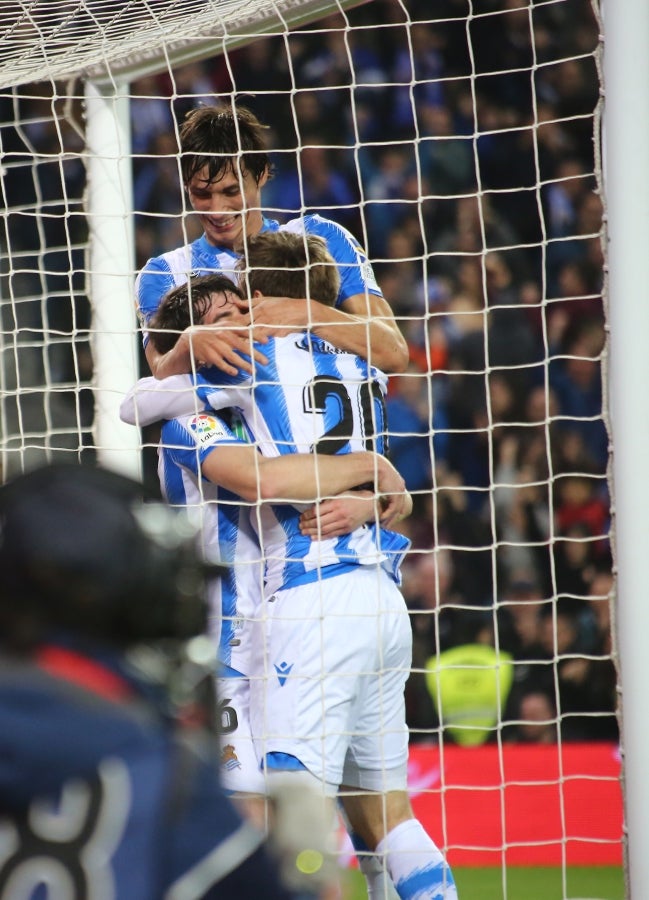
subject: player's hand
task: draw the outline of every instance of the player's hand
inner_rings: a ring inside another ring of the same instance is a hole
[[[409,516],[412,510],[412,499],[406,488],[404,479],[396,469],[385,457],[377,456],[377,485],[380,496],[380,504],[381,508],[379,519],[382,526],[389,527]]]
[[[253,336],[247,324],[240,320],[245,320],[247,316],[237,314],[221,318],[218,324],[189,326],[178,340],[185,343],[188,352],[192,354],[197,366],[211,365],[228,374],[235,375],[240,369],[252,375],[253,369],[252,358],[261,364],[266,364],[268,360],[262,353],[253,347]]]
[[[323,539],[341,536],[354,530],[369,521],[376,520],[376,496],[370,492],[357,491],[338,495],[337,497],[325,500],[313,506],[302,513],[299,524],[301,533],[314,539]]]

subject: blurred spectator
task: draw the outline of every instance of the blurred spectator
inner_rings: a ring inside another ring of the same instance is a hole
[[[434,29],[428,23],[413,23],[408,32],[400,30],[390,78],[394,82],[393,95],[392,120],[397,130],[397,134],[402,134],[408,138],[412,137],[418,109],[426,105],[441,105],[444,99],[442,77],[444,73],[443,60],[437,46],[438,38]]]
[[[592,190],[593,181],[584,161],[574,156],[567,156],[557,162],[555,173],[555,180],[546,185],[543,194],[547,211],[547,229],[549,238],[564,238],[573,234],[577,221],[577,211],[581,200],[588,191]]]
[[[268,198],[269,208],[277,211],[285,221],[297,215],[317,212],[340,223],[354,231],[358,231],[358,198],[343,175],[332,164],[329,151],[317,143],[319,139],[307,137],[297,157],[296,168],[283,166],[269,184]]]
[[[549,368],[550,385],[556,394],[562,416],[570,420],[570,426],[582,435],[583,441],[594,461],[599,472],[605,472],[608,459],[608,435],[602,417],[602,376],[600,362],[604,340],[604,331],[602,323],[590,322],[577,330],[575,334],[567,335],[562,355],[551,360]]]
[[[450,739],[461,746],[478,746],[496,738],[498,731],[498,725],[502,721],[512,683],[514,669],[510,654],[493,646],[493,628],[491,638],[459,645],[429,658],[426,664],[426,682],[438,720],[442,727],[442,736]]]
[[[389,435],[389,457],[404,479],[408,492],[430,490],[432,483],[431,459],[440,460],[444,458],[447,439],[447,425],[443,407],[433,403],[430,377],[411,362],[408,372],[391,378],[387,404]]]
[[[541,638],[541,617],[547,601],[531,573],[521,569],[507,585],[498,606],[497,617],[499,646],[510,652],[516,660],[526,660],[530,653],[535,653]]]
[[[432,194],[450,195],[464,193],[474,188],[475,184],[474,161],[471,139],[456,137],[451,110],[447,106],[424,103],[417,108],[420,138],[418,146],[421,171],[427,178]]]
[[[589,602],[594,619],[597,624],[598,641],[601,646],[605,646],[610,641],[612,624],[611,608],[614,598],[614,578],[610,567],[604,566],[597,569],[589,584]]]
[[[503,736],[505,740],[523,743],[554,744],[558,739],[558,729],[556,707],[554,701],[554,692],[533,689],[517,697],[515,708],[510,704]]]
[[[145,75],[132,82],[130,107],[132,128],[132,145],[134,154],[149,154],[157,138],[173,133],[173,120],[171,104],[168,96],[162,87],[159,78],[153,75]],[[142,162],[136,158],[134,164],[136,172]],[[177,153],[177,145],[172,152]]]
[[[492,617],[488,609],[467,608],[459,594],[453,592],[453,583],[456,572],[450,550],[439,548],[433,551],[411,553],[404,568],[404,592],[411,615],[413,631],[413,659],[411,675],[406,686],[407,721],[414,741],[429,738],[440,723],[426,679],[429,659],[460,645],[473,644],[493,644],[494,632]]]

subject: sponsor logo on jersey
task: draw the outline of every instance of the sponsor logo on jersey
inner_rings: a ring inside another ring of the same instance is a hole
[[[335,347],[321,339],[310,335],[303,337],[294,343],[296,348],[310,353],[314,351],[324,353],[342,355],[348,354],[349,351]]]
[[[289,664],[285,662],[278,663],[280,664],[275,664],[275,668],[280,686],[284,686],[285,683],[293,667],[293,664]]]
[[[205,445],[218,438],[227,436],[225,429],[221,422],[216,417],[203,413],[192,417],[188,423],[188,428],[193,434],[196,440],[199,445]]]

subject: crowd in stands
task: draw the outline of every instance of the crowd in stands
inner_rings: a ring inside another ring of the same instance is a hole
[[[595,59],[599,36],[590,0],[530,4],[521,0],[474,0],[468,29],[468,0],[374,0],[346,13],[351,29],[337,16],[288,37],[272,37],[163,76],[148,76],[132,83],[137,263],[196,236],[180,190],[175,127],[201,98],[231,103],[232,91],[268,125],[275,173],[263,193],[267,212],[284,221],[303,210],[322,213],[349,228],[367,247],[379,282],[411,347],[409,371],[392,377],[388,401],[392,456],[415,499],[415,513],[403,526],[413,545],[404,568],[404,586],[415,634],[415,662],[407,696],[413,740],[434,740],[443,717],[443,680],[431,678],[436,656],[460,645],[490,647],[498,664],[511,666],[511,683],[491,686],[495,713],[479,740],[547,741],[616,738],[616,673],[612,659],[609,597],[613,586],[606,470],[610,443],[603,418],[602,372],[606,336],[603,300],[602,203],[597,185],[594,124],[600,89]],[[467,662],[464,674],[479,677],[480,665]]]

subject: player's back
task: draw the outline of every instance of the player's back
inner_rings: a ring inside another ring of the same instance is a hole
[[[269,361],[265,364],[256,364],[252,378],[242,372],[232,378],[213,368],[198,379],[200,397],[212,408],[236,407],[262,454],[272,456],[301,452],[340,454],[369,449],[381,452],[385,449],[386,422],[384,396],[386,380],[384,375],[353,354],[337,349],[325,341],[299,333],[272,339],[259,347]],[[338,538],[315,540],[300,534],[299,518],[306,505],[284,504],[264,504],[258,513],[257,524],[262,551],[266,559],[266,577],[268,590],[335,575],[349,567],[385,563],[394,577],[397,564],[409,544],[405,538],[371,523]]]
[[[256,362],[252,377],[243,372],[231,377],[214,368],[205,370],[197,379],[199,397],[215,410],[236,407],[262,453],[269,456],[300,452],[335,454],[366,450],[385,451],[387,429],[385,403],[386,376],[354,354],[339,349],[325,341],[302,333],[296,333],[281,337],[270,338],[269,343],[257,345],[269,361],[264,364]]]

